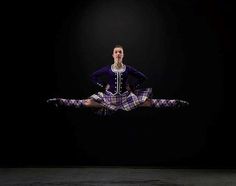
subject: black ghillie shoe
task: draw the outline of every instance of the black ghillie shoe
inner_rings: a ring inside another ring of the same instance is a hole
[[[59,107],[60,103],[60,98],[51,98],[53,99],[48,99],[46,102],[51,105],[56,106],[54,107]]]
[[[176,107],[179,108],[183,108],[189,106],[189,102],[182,100],[176,100]]]

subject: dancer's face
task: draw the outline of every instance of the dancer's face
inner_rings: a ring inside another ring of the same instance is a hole
[[[114,59],[114,62],[121,63],[122,63],[122,62],[124,55],[123,49],[119,47],[113,49],[113,54],[112,55]]]

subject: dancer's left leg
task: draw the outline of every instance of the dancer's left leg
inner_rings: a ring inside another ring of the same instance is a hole
[[[149,99],[145,99],[147,100],[143,103],[138,106],[140,107],[152,107],[153,104],[151,99],[147,98]]]
[[[189,103],[187,101],[175,99],[152,99],[152,106],[156,108],[181,108],[189,105]]]
[[[147,107],[164,108],[178,108],[186,106],[190,105],[189,104],[187,101],[174,99],[147,99],[145,102],[139,105],[141,107]]]

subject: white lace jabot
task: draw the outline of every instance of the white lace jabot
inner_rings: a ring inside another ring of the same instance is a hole
[[[125,71],[126,69],[126,65],[123,65],[122,68],[118,69],[117,70],[114,66],[114,64],[112,64],[111,67],[112,72],[118,73],[116,72],[120,73]]]

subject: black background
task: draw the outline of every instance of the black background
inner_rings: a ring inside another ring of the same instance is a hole
[[[224,1],[196,1],[172,1],[168,0],[150,1],[107,1],[95,1],[38,2],[15,5],[8,15],[14,21],[7,23],[10,27],[9,34],[11,39],[6,47],[10,48],[8,63],[9,74],[5,76],[6,96],[3,115],[6,120],[2,122],[1,157],[0,162],[2,166],[59,166],[104,165],[167,166],[234,167],[235,163],[233,122],[229,122],[225,101],[225,68],[226,56],[230,48],[230,31],[227,20],[229,8]],[[118,112],[112,116],[103,118],[93,114],[92,110],[86,109],[79,110],[71,109],[56,109],[45,102],[48,98],[57,97],[81,99],[89,96],[99,90],[89,79],[90,74],[104,65],[112,64],[112,51],[115,44],[121,44],[124,48],[124,63],[133,66],[148,76],[148,80],[144,83],[143,87],[153,87],[154,98],[175,98],[190,101],[190,107],[186,109],[174,110],[159,110],[148,108],[139,108],[130,112]]]

